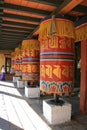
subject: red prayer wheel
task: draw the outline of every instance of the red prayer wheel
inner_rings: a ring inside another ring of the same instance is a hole
[[[22,79],[25,80],[31,80],[36,81],[34,80],[39,81],[39,41],[38,40],[30,39],[25,39],[24,41],[23,39],[22,46]]]
[[[15,48],[15,76],[21,76],[21,52],[20,48]]]
[[[14,63],[15,59],[14,60],[15,56],[15,52],[12,52],[11,55],[11,69],[13,69],[14,71],[15,67],[15,61]]]
[[[40,32],[39,36],[40,44],[40,89],[45,92],[48,93],[59,94],[57,95],[67,94],[67,95],[71,93],[73,91],[74,79],[74,59],[75,55],[74,34],[74,29],[73,22],[67,19],[61,18],[55,18],[55,23],[52,23],[51,19],[45,20],[40,24]],[[56,32],[55,35],[52,36],[52,32],[50,32],[50,27],[51,29],[52,24],[55,25],[53,32],[57,31]],[[55,29],[56,27],[56,30]]]

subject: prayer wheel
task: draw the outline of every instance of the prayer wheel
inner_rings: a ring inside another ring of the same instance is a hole
[[[39,41],[34,39],[26,39],[22,41],[22,80],[37,81],[39,81]]]
[[[50,18],[42,21],[40,25],[39,35],[40,47],[40,87],[41,91],[48,93],[57,94],[59,95],[68,94],[72,93],[74,84],[74,63],[75,53],[74,36],[74,27],[73,22],[67,19],[60,17],[62,18],[56,18],[52,19]]]
[[[15,48],[15,76],[21,76],[21,52],[20,48]]]
[[[19,63],[19,74],[21,77],[22,73],[22,51],[20,47],[19,49],[18,55]]]
[[[82,40],[87,40],[87,16],[83,17],[75,22],[74,25],[75,23],[75,42],[84,41]]]
[[[13,69],[14,71],[15,67],[15,62],[14,64],[15,58],[14,60],[15,56],[15,52],[12,52],[11,55],[11,69]]]

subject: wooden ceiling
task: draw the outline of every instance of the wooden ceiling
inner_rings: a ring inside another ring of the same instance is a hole
[[[23,39],[29,37],[27,38],[37,37],[37,30],[38,30],[41,19],[44,18],[49,15],[57,15],[59,14],[64,15],[68,15],[68,16],[73,18],[73,22],[74,21],[78,18],[79,20],[79,18],[84,16],[87,15],[87,0],[0,0],[0,50],[13,50],[21,44],[21,42]]]

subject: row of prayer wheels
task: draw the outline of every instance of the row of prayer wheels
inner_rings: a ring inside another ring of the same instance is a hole
[[[38,40],[30,39],[26,39],[22,41],[22,44],[21,49],[17,48],[16,48],[14,53],[12,55],[12,66],[15,70],[17,76],[20,75],[22,75],[22,79],[25,80],[32,80],[32,81],[36,80],[39,82],[40,79],[40,89],[45,92],[50,93],[61,95],[64,94],[68,94],[72,93],[74,84],[74,70],[75,50],[75,46],[74,42],[75,36],[75,32],[74,25],[72,21],[62,17],[60,18],[55,18],[55,23],[50,17],[49,19],[45,19],[41,22],[39,32],[39,38]],[[56,29],[55,27],[56,25]]]
[[[39,59],[40,47],[39,42],[38,40],[30,39],[26,39],[24,40],[23,40],[21,48],[15,48],[15,52],[12,53],[12,69],[16,70],[15,71],[15,76],[22,76],[22,80],[37,81],[39,81]]]

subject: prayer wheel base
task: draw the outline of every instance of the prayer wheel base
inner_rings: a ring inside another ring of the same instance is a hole
[[[31,98],[39,98],[40,96],[40,88],[38,87],[29,87],[25,86],[25,96]]]
[[[65,102],[63,100],[57,99],[59,100],[53,99],[49,100],[51,101],[47,101],[48,104],[53,105],[62,106]]]
[[[63,123],[67,122],[71,120],[71,104],[61,99],[61,101],[64,103],[61,105],[57,105],[48,103],[53,100],[55,99],[47,99],[49,100],[44,100],[43,103],[43,114],[50,124],[54,125]]]
[[[21,77],[19,76],[13,76],[13,82],[16,83],[18,79],[19,81]]]
[[[17,80],[17,88],[24,88],[25,86],[25,81],[21,80]]]

